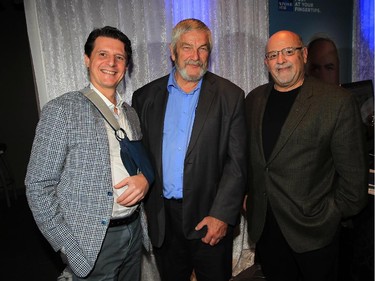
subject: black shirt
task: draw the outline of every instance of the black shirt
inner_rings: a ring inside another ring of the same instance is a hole
[[[288,92],[280,92],[274,89],[272,91],[268,99],[263,118],[262,139],[263,137],[263,148],[266,161],[267,161],[272,152],[275,144],[278,138],[283,125],[288,115],[298,93],[301,87],[299,87]]]

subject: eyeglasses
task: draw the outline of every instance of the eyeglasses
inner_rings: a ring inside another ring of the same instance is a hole
[[[278,51],[272,51],[265,54],[265,56],[268,60],[272,60],[277,58],[279,53],[281,52],[283,56],[290,56],[294,55],[296,50],[300,50],[305,47],[300,46],[302,47],[288,47]]]

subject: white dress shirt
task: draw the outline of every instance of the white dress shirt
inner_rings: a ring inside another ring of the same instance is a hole
[[[112,175],[112,179],[113,185],[115,185],[125,178],[130,176],[129,175],[122,162],[120,154],[120,146],[119,141],[115,138],[115,133],[112,127],[106,121],[106,126],[109,143],[110,153],[110,158]],[[126,122],[124,114],[122,108],[123,100],[117,91],[116,94],[116,106],[113,104],[91,84],[90,86],[103,100],[109,108],[116,118],[120,126],[125,132],[130,139],[132,139],[131,131],[129,128],[128,122]],[[121,205],[116,202],[117,198],[126,190],[128,186],[123,187],[119,189],[113,188],[113,197],[114,201],[112,214],[112,218],[119,218],[126,217],[132,214],[138,206],[126,207]],[[115,113],[115,108],[117,109],[117,113]]]

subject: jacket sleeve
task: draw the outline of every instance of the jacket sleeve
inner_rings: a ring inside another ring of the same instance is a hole
[[[357,214],[365,205],[367,201],[368,183],[367,184],[368,172],[368,167],[365,142],[364,138],[365,134],[359,110],[356,102],[353,96],[349,96],[344,101],[339,111],[336,126],[332,136],[331,149],[335,167],[337,174],[337,187],[335,191],[335,202],[341,212],[343,217],[347,217]]]
[[[63,218],[57,195],[57,187],[65,163],[65,159],[68,148],[68,134],[66,130],[67,119],[64,111],[62,107],[57,105],[56,101],[52,101],[45,106],[41,114],[41,118],[38,124],[29,162],[25,182],[27,199],[35,220],[40,230],[54,249],[56,251],[60,250],[64,245],[68,245],[64,241],[72,239],[72,235]]]
[[[247,153],[247,142],[245,122],[244,101],[244,92],[242,91],[237,100],[233,115],[231,116],[228,140],[227,154],[225,160],[223,170],[219,184],[216,197],[210,211],[210,215],[223,221],[231,225],[237,224],[245,192],[247,176],[247,163],[246,159]]]

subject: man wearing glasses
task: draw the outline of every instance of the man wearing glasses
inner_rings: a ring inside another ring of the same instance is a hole
[[[246,206],[250,239],[256,243],[256,259],[260,262],[267,281],[334,280],[339,246],[340,221],[358,213],[366,204],[367,176],[366,151],[363,136],[360,113],[354,98],[349,93],[337,86],[324,83],[312,77],[305,77],[304,68],[307,58],[307,51],[299,35],[289,31],[280,31],[271,36],[266,47],[265,63],[274,81],[254,89],[246,98],[247,127],[249,138],[249,169],[248,192]]]

